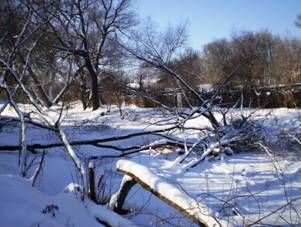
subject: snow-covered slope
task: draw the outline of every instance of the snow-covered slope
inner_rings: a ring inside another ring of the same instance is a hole
[[[186,192],[193,198],[199,201],[212,215],[217,217],[225,224],[229,226],[242,226],[243,224],[276,225],[300,224],[301,196],[301,164],[297,152],[301,147],[297,143],[293,145],[295,152],[269,155],[263,152],[241,152],[221,160],[203,161],[197,167],[187,170],[181,165],[176,165],[174,161],[180,154],[171,150],[158,152],[152,149],[123,158],[130,159],[145,166],[162,179]],[[98,206],[87,200],[83,203],[79,197],[74,183],[78,182],[78,177],[72,161],[67,156],[62,146],[48,149],[41,174],[38,179],[35,188],[31,187],[31,182],[17,176],[18,160],[18,151],[0,151],[0,226],[101,226],[95,216],[110,212],[102,217],[123,222],[122,226],[128,221],[119,218],[102,206]],[[93,112],[89,110],[83,111],[78,103],[71,106],[63,117],[62,128],[70,140],[78,140],[104,138],[148,130],[159,129],[172,126],[174,117],[156,109],[141,109],[134,107],[125,107],[125,115],[122,119],[115,107],[110,114],[103,115],[105,108]],[[142,188],[137,184],[130,192],[124,206],[132,211],[124,217],[139,226],[192,226],[192,222]],[[280,150],[286,145],[279,140],[278,135],[287,131],[296,131],[300,125],[301,112],[297,110],[277,109],[273,110],[260,110],[255,113],[257,119],[262,120],[263,132],[268,141]],[[122,177],[115,169],[118,158],[103,158],[95,160],[97,179],[104,174],[105,184],[101,192],[105,200],[117,190]],[[29,124],[26,131],[29,144],[34,143],[47,144],[59,141],[56,135],[44,129],[40,129]],[[5,122],[2,118],[0,130],[0,145],[17,145],[19,132],[17,122]],[[91,146],[73,146],[80,158],[85,158],[96,155],[101,156],[122,153],[108,148],[99,148]],[[136,145],[145,145],[159,138],[155,135],[145,135],[120,141],[114,141],[106,144],[125,147]],[[29,154],[28,162],[34,161],[26,177],[31,177],[37,165],[40,154]],[[198,138],[198,133],[188,129],[186,132],[173,132],[180,138],[188,138],[192,140]],[[186,126],[199,127],[209,124],[206,120],[199,118],[186,122]],[[57,119],[59,110],[54,109],[48,110],[52,118]],[[8,108],[4,111],[4,116],[16,116],[12,109]],[[30,111],[30,105],[21,106],[24,111]],[[233,114],[239,115],[241,111],[233,110]],[[244,110],[244,112],[251,112],[255,110]],[[193,161],[193,156],[186,161]]]

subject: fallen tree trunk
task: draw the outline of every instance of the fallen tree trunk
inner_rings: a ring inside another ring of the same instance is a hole
[[[106,138],[94,139],[82,140],[78,140],[70,141],[70,145],[74,146],[79,145],[95,145],[99,147],[116,149],[116,146],[102,144],[100,143],[105,143],[114,141],[123,140],[129,139],[135,137],[148,135],[152,135],[164,137],[164,135],[159,134],[162,132],[166,132],[168,131],[176,128],[176,126],[174,126],[169,128],[150,131],[143,131],[135,133],[118,136],[115,136]],[[39,149],[44,149],[60,147],[66,145],[62,142],[57,142],[59,143],[41,144],[38,143],[29,145],[26,147],[30,150]],[[0,145],[0,150],[18,150],[20,146],[14,145]],[[58,132],[58,130],[57,129],[52,127],[52,131]],[[129,149],[126,148],[126,150],[130,150],[133,148]],[[40,126],[37,123],[36,126]],[[119,150],[123,150],[122,148]],[[47,129],[49,128],[44,127]]]
[[[130,147],[126,147],[116,146],[108,144],[103,144],[85,143],[85,141],[82,141],[82,143],[79,143],[75,144],[75,143],[71,141],[70,143],[72,146],[77,145],[87,145],[94,146],[100,148],[107,148],[122,152],[121,154],[117,155],[106,155],[100,156],[98,155],[92,156],[88,159],[94,160],[92,159],[107,158],[121,157],[125,156],[142,151],[152,149],[162,148],[166,146],[171,146],[175,147],[184,148],[183,142],[179,141],[180,142],[167,141],[163,143],[154,145],[152,144],[143,146],[135,145]],[[37,153],[35,149],[47,149],[54,148],[64,146],[64,144],[60,144],[58,147],[58,143],[52,144],[41,144],[37,143],[35,144],[29,144],[27,145],[27,149],[33,153]],[[20,145],[0,145],[0,151],[16,151],[20,149]],[[186,146],[190,148],[190,145]]]
[[[146,167],[142,165],[136,163],[132,161],[125,160],[121,160],[117,162],[117,170],[122,173],[130,177],[138,183],[144,188],[152,193],[160,199],[174,208],[186,216],[194,222],[200,226],[207,226],[205,227],[214,226],[221,226],[220,222],[216,218],[211,216],[208,212],[205,211],[197,201],[182,190],[167,182],[162,178],[158,176],[153,173]],[[121,187],[118,192],[123,191]],[[120,206],[119,209],[123,209]]]

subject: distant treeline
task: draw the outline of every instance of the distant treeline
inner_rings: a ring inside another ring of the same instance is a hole
[[[197,52],[190,49],[186,51],[181,55],[170,63],[170,67],[174,69],[189,85],[202,93],[205,99],[210,98],[215,91],[214,88],[223,86],[213,103],[226,106],[233,105],[238,102],[240,106],[263,107],[300,107],[300,101],[301,65],[301,39],[292,37],[282,37],[274,35],[268,31],[262,31],[258,32],[242,32],[235,34],[229,39],[222,39],[214,41],[204,46],[201,52]],[[172,88],[176,89],[180,92],[183,88],[176,80],[160,70],[151,68],[146,64],[141,66],[138,77],[143,81],[156,74],[158,78],[157,83],[148,86],[148,91],[158,99],[171,106],[175,106],[176,95],[171,93],[163,95],[161,91],[167,88]],[[184,106],[190,105],[188,103],[199,105],[195,101],[193,97],[188,94],[183,99]],[[209,85],[214,89],[209,92],[202,89],[203,85]]]
[[[173,60],[170,64],[190,85],[197,88],[201,84],[208,84],[217,85],[224,81],[229,75],[233,74],[227,86],[259,87],[268,86],[275,86],[279,84],[293,84],[301,82],[301,39],[289,37],[284,38],[274,35],[267,31],[260,32],[243,32],[233,35],[231,39],[222,39],[214,41],[206,45],[200,53],[192,50],[188,50],[179,57]],[[158,85],[162,87],[179,87],[174,79],[160,72],[156,72],[159,75]],[[148,72],[148,74],[156,73],[154,72]],[[145,66],[144,71],[148,68]]]
[[[282,107],[291,108],[301,108],[301,84],[295,84],[293,85],[284,85],[265,87],[252,87],[247,88],[237,87],[226,87],[218,92],[214,89],[207,92],[206,91],[200,92],[200,94],[204,100],[210,100],[214,106],[224,107],[228,108],[233,107],[238,108],[242,107],[261,108],[278,108]],[[202,104],[191,94],[187,93],[185,97],[177,88],[173,91],[166,92],[158,91],[149,91],[148,94],[153,98],[170,107],[181,107],[198,106]],[[133,97],[126,99],[128,103],[134,103],[137,105],[145,107],[158,107],[161,105],[154,103],[147,98],[130,96]]]

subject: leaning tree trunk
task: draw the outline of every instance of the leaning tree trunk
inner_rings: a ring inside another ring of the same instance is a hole
[[[86,58],[85,60],[86,66],[89,72],[91,78],[91,82],[92,98],[92,106],[93,110],[95,110],[99,108],[100,106],[98,90],[98,84],[97,75],[90,60],[91,59]]]
[[[52,106],[52,103],[44,90],[40,82],[37,77],[37,76],[34,72],[30,65],[28,65],[29,74],[31,78],[32,78],[37,90],[39,98],[40,98],[45,106],[49,108],[50,107]],[[26,62],[22,54],[20,54],[20,57],[25,66],[26,64]]]
[[[52,103],[49,98],[46,94],[39,81],[31,68],[32,67],[28,67],[29,69],[30,75],[34,82],[36,86],[38,94],[39,94],[39,96],[43,102],[46,107],[51,107],[52,105]]]

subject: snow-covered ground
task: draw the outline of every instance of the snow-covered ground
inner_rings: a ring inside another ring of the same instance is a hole
[[[281,142],[281,135],[287,132],[296,132],[301,122],[301,110],[276,109],[274,110],[262,110],[254,112],[254,118],[258,120],[262,126],[262,133],[267,141],[276,148],[276,153],[242,151],[231,156],[226,156],[220,160],[205,160],[195,167],[187,170],[173,162],[181,153],[171,150],[161,150],[161,153],[151,149],[143,152],[120,158],[107,157],[107,155],[118,155],[122,152],[106,148],[91,146],[74,146],[75,150],[81,158],[86,159],[91,156],[103,156],[94,161],[96,165],[96,179],[103,177],[100,195],[104,203],[108,201],[110,195],[117,191],[122,178],[121,174],[116,171],[116,162],[121,159],[129,160],[143,165],[153,174],[178,188],[197,201],[207,211],[220,220],[224,226],[241,226],[249,224],[260,225],[297,225],[301,224],[301,171],[301,164],[299,156],[301,145],[295,144],[293,148],[281,149],[287,145]],[[191,221],[138,185],[134,186],[127,198],[125,207],[129,208],[131,212],[124,216],[124,220],[108,210],[106,205],[96,205],[89,200],[81,201],[76,185],[80,179],[73,163],[66,154],[64,147],[56,147],[47,150],[44,165],[35,187],[31,187],[31,177],[38,163],[41,153],[35,154],[28,153],[28,163],[33,162],[27,173],[28,180],[18,176],[18,153],[14,151],[0,151],[0,226],[101,226],[95,217],[108,218],[115,221],[114,226],[122,226],[135,224],[139,226],[194,226]],[[74,104],[63,114],[62,127],[70,141],[90,139],[108,138],[113,136],[126,135],[131,133],[170,127],[174,122],[174,116],[157,109],[141,109],[133,106],[125,107],[125,116],[121,118],[117,109],[113,108],[111,113],[103,115],[105,108],[93,112],[89,110],[83,111],[79,104]],[[19,131],[17,122],[6,122],[5,116],[17,116],[9,106],[0,117],[0,145],[19,145]],[[48,144],[60,141],[53,132],[28,124],[26,133],[27,137],[27,144]],[[147,144],[159,138],[153,135],[144,135],[123,140],[110,142],[104,144],[124,147]],[[187,122],[185,126],[200,127],[209,123],[200,117]],[[180,138],[196,138],[200,135],[196,131],[190,130],[186,132],[174,132]],[[59,109],[53,108],[47,112],[55,120],[59,114]],[[24,111],[29,112],[32,107],[28,105],[20,105]],[[242,111],[234,110],[232,115],[239,115]],[[255,110],[244,110],[245,114]]]

